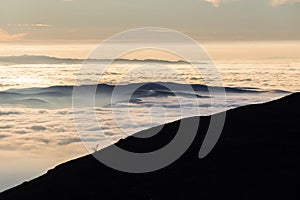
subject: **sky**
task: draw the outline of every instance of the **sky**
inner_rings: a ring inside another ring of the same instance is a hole
[[[129,29],[141,27],[162,27],[174,29],[182,32],[192,37],[197,40],[296,40],[300,39],[300,0],[184,0],[76,0],[1,0],[0,5],[0,42],[44,42],[61,41],[76,41],[81,42],[100,41],[112,35]]]

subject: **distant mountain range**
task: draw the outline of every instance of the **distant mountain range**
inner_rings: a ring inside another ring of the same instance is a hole
[[[71,64],[80,64],[84,62],[90,63],[97,62],[118,62],[133,63],[137,62],[150,63],[163,63],[180,64],[184,64],[189,63],[181,60],[175,61],[166,60],[150,59],[139,60],[137,59],[93,59],[89,58],[85,59],[67,58],[63,58],[47,56],[43,55],[21,55],[19,56],[0,56],[0,63],[9,64],[64,64],[62,63]]]

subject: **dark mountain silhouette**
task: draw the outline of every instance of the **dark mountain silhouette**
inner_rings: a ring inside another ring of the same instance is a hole
[[[211,153],[202,160],[197,157],[211,117],[201,117],[199,130],[195,140],[182,157],[168,167],[154,172],[142,174],[133,174],[116,171],[99,162],[91,155],[64,163],[51,170],[45,175],[4,192],[0,194],[0,200],[37,199],[144,199],[265,199],[299,199],[300,167],[300,94],[293,94],[282,99],[263,104],[247,106],[228,111],[224,129],[220,139]],[[119,141],[118,146],[134,152],[146,152],[160,148],[169,142],[175,135],[180,122],[178,121],[165,125],[159,134],[147,139],[140,139],[132,137]]]

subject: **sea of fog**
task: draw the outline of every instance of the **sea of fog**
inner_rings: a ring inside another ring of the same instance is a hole
[[[189,63],[182,62],[155,60],[119,60],[111,65],[104,73],[96,71],[85,71],[83,75],[80,70],[83,60],[77,59],[66,59],[44,56],[9,56],[0,58],[0,158],[6,162],[0,162],[0,191],[44,173],[47,169],[65,161],[85,154],[99,144],[101,148],[138,131],[186,117],[198,115],[208,115],[245,105],[265,102],[285,96],[300,89],[300,63],[282,64],[243,63],[221,64],[216,65],[219,74],[224,84],[213,88],[224,87],[226,94],[226,102],[220,105],[213,105],[211,95],[205,86],[209,84],[208,78],[196,73]],[[87,91],[97,88],[95,92],[95,107],[82,107],[78,112],[87,113],[86,118],[82,119],[85,131],[84,143],[77,132],[72,105],[73,86],[79,86],[77,80],[78,75],[84,78],[84,85],[80,85]],[[90,123],[88,114],[91,109],[95,111],[98,123]],[[193,93],[185,90],[186,86],[193,88]],[[204,61],[201,71],[208,69]],[[99,83],[95,85],[93,81],[99,79]],[[216,73],[212,69],[211,73]]]

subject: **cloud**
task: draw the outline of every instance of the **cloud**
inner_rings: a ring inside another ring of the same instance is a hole
[[[0,111],[0,116],[11,115],[20,115],[21,113],[22,112],[10,111]],[[1,36],[0,34],[0,38],[1,40]]]
[[[300,0],[267,0],[269,1],[271,6],[276,7],[284,4],[291,3],[299,3],[300,1]],[[235,1],[242,1],[240,0],[201,0],[207,2],[211,4],[215,7],[219,7],[222,3],[225,3]]]
[[[34,24],[8,24],[8,26],[13,27],[36,27],[41,28],[52,27],[52,25],[41,23],[36,23]]]
[[[23,134],[21,135],[25,134],[29,133],[23,130],[17,130],[16,133],[19,134]]]
[[[26,33],[14,34],[10,34],[6,31],[2,29],[0,29],[0,42],[8,42],[17,41],[22,39],[28,34]]]
[[[31,129],[37,131],[42,131],[47,130],[47,128],[43,126],[39,126],[35,125],[37,126],[32,126]]]
[[[0,134],[0,139],[2,139],[10,136],[4,134]]]
[[[222,3],[226,0],[205,0],[205,1],[210,3],[215,7],[219,7],[221,3]]]
[[[300,1],[300,0],[270,0],[270,4],[274,7],[289,3],[299,3]]]
[[[0,129],[9,129],[14,127],[11,125],[2,125],[4,126],[0,125]]]
[[[209,3],[213,5],[214,7],[218,7],[223,3],[231,2],[236,1],[241,1],[239,0],[204,0],[204,1]]]
[[[51,25],[45,24],[30,24],[34,27],[53,27]]]
[[[80,138],[70,138],[63,141],[59,142],[58,141],[58,145],[69,145],[69,144],[81,142]]]
[[[33,141],[39,142],[44,144],[48,144],[52,141],[50,139],[36,138],[25,138],[29,140],[35,140]]]

